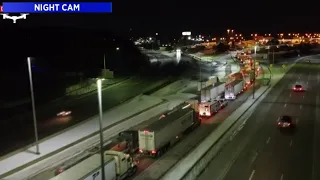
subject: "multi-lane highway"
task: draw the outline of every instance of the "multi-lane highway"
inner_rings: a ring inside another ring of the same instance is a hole
[[[87,96],[67,103],[51,104],[37,111],[38,129],[40,138],[43,138],[80,122],[97,114],[98,113],[97,104],[97,97],[96,92]],[[8,120],[3,120],[1,123],[0,138],[1,143],[0,150],[0,155],[3,155],[11,151],[29,144],[35,140],[33,140],[34,134],[33,135],[32,117],[31,113],[26,115],[19,115]],[[152,79],[143,79],[133,78],[117,85],[103,90],[103,110],[107,110],[119,104],[128,99],[146,91],[159,82],[158,80]],[[56,114],[62,110],[72,110],[72,116],[68,117],[57,117]]]
[[[320,83],[320,56],[313,56],[305,58],[292,67],[284,77],[271,91],[262,101],[248,119],[246,124],[242,130],[227,144],[211,162],[203,173],[199,176],[199,180],[215,179],[235,180],[301,180],[313,180],[320,179],[319,167],[320,153],[320,124],[320,111],[319,107]],[[295,131],[288,131],[280,132],[276,123],[278,116],[287,115],[291,116],[296,127]],[[306,90],[305,92],[292,92],[292,86],[297,83],[302,84]],[[307,62],[311,59],[311,63]]]

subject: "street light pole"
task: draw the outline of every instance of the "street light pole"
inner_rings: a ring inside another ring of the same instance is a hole
[[[33,82],[32,77],[31,62],[31,58],[29,57],[27,58],[28,68],[29,75],[30,89],[31,94],[32,108],[33,117],[34,127],[35,140],[36,146],[36,152],[34,152],[38,155],[40,154],[39,147],[39,141],[38,137],[37,122],[36,116],[35,101],[34,97]]]
[[[255,66],[256,62],[256,53],[257,47],[255,44],[254,49],[254,58],[253,62],[254,64],[254,68],[253,66],[254,71],[253,74],[254,72],[253,77],[253,92],[252,99],[255,99],[255,80],[256,70]]]
[[[106,70],[106,61],[105,52],[104,54],[104,62],[103,60],[104,66],[104,70]]]
[[[105,176],[104,163],[104,157],[103,142],[103,134],[102,121],[103,117],[102,110],[102,80],[100,79],[98,79],[97,82],[98,101],[99,115],[99,127],[100,141],[100,145],[101,161],[101,168],[102,176],[102,180],[105,180]]]

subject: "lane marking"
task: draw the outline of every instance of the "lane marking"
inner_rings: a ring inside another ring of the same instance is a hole
[[[303,100],[305,98],[304,94],[303,96]]]
[[[270,137],[269,136],[267,140],[266,143],[267,144],[268,144],[270,140]]]
[[[255,170],[253,170],[249,178],[249,180],[253,180],[252,179],[255,173]]]
[[[291,92],[289,96],[290,98],[291,96]]]
[[[290,142],[290,147],[292,147],[293,141],[292,139]]]
[[[283,106],[286,107],[288,105],[286,104]]]
[[[251,162],[253,163],[256,159],[258,155],[258,151],[257,153],[256,151],[253,157]]]
[[[308,85],[308,80],[307,83]]]
[[[280,179],[281,180],[283,180],[284,175],[282,173]]]
[[[299,118],[296,118],[296,124],[298,124],[299,120]]]
[[[302,105],[300,105],[300,109],[302,109]]]

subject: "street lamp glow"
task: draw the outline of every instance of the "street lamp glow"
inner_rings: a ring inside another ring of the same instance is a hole
[[[104,142],[103,137],[103,131],[102,122],[103,118],[102,103],[102,79],[98,79],[96,83],[97,83],[98,100],[99,118],[99,129],[100,141],[100,145],[101,163],[101,170],[102,180],[106,179],[105,178],[104,160],[104,153],[103,146]]]
[[[117,47],[116,50],[119,50],[121,48]]]

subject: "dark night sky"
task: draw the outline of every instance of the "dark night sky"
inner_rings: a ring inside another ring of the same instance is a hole
[[[171,32],[180,33],[185,30],[189,30],[195,32],[201,32],[220,33],[229,27],[245,33],[250,32],[291,31],[289,32],[300,31],[319,31],[320,27],[318,23],[319,12],[312,10],[314,6],[310,3],[288,1],[288,3],[277,1],[212,1],[199,1],[163,0],[159,1],[141,0],[118,0],[113,3],[113,14],[71,14],[36,14],[29,16],[27,20],[20,20],[18,26],[36,26],[40,25],[47,26],[66,26],[87,27],[108,28],[118,32],[128,32],[130,27],[135,32],[144,32],[152,34],[156,32],[163,33],[167,33]],[[4,20],[0,20],[0,25],[3,24]]]

